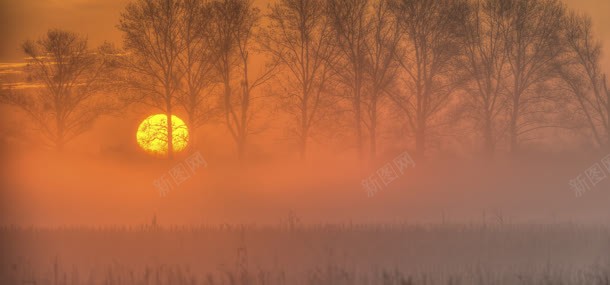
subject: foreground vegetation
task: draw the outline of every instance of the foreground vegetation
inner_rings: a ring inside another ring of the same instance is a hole
[[[606,227],[583,226],[563,224],[545,225],[453,225],[358,225],[354,224],[302,226],[295,220],[289,220],[279,227],[245,226],[213,226],[163,228],[156,226],[146,226],[135,228],[73,228],[49,229],[5,227],[0,230],[3,249],[0,278],[2,284],[610,284],[610,229]]]

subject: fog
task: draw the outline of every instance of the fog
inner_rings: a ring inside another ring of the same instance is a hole
[[[3,155],[1,224],[8,225],[64,226],[138,225],[149,224],[155,215],[159,225],[243,224],[274,225],[285,223],[290,216],[298,217],[303,224],[336,223],[536,223],[563,223],[606,224],[610,217],[607,207],[609,182],[605,180],[578,198],[569,182],[606,156],[602,153],[583,151],[572,153],[534,150],[517,156],[501,154],[492,161],[461,155],[437,154],[407,169],[386,185],[380,182],[379,192],[368,193],[362,183],[407,150],[398,148],[385,150],[375,162],[361,162],[354,158],[354,151],[337,145],[318,145],[306,161],[300,161],[291,148],[267,150],[242,163],[236,159],[225,131],[204,128],[198,134],[200,143],[195,150],[206,160],[208,166],[195,168],[183,179],[162,195],[153,182],[161,178],[172,179],[170,171],[187,166],[186,161],[191,154],[183,153],[171,161],[151,156],[140,150],[135,141],[136,121],[107,117],[95,127],[102,133],[84,135],[60,153],[23,142],[20,147],[4,148]],[[275,140],[268,137],[258,137],[257,144]],[[116,129],[104,135],[105,127]]]

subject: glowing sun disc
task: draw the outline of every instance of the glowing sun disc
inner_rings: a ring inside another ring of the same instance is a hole
[[[168,155],[168,116],[165,114],[156,114],[148,117],[140,124],[136,136],[137,142],[140,147],[147,152],[156,155]],[[173,152],[177,153],[187,148],[189,136],[188,128],[182,119],[172,114],[171,119]]]

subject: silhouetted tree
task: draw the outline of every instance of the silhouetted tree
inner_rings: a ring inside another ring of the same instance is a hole
[[[274,74],[274,67],[269,68],[251,82],[249,73],[250,53],[254,29],[258,25],[260,17],[258,8],[254,8],[250,0],[219,0],[212,2],[213,19],[212,24],[212,43],[214,43],[213,52],[216,59],[216,68],[220,75],[224,89],[222,101],[223,101],[225,123],[237,147],[238,156],[240,160],[244,159],[248,136],[251,134],[252,106],[252,90],[270,79]],[[239,82],[238,88],[233,88],[235,80]]]
[[[380,109],[381,101],[391,85],[393,85],[398,74],[400,66],[396,59],[396,55],[401,37],[399,22],[392,15],[388,0],[375,0],[373,4],[372,12],[368,18],[368,24],[370,27],[370,32],[365,42],[366,58],[366,66],[365,70],[368,77],[368,87],[364,97],[363,103],[366,113],[363,123],[367,128],[369,139],[370,158],[375,159],[377,152],[377,130],[379,125]]]
[[[191,130],[190,145],[194,146],[195,131],[199,126],[215,117],[218,112],[212,99],[212,90],[217,80],[218,82],[218,75],[214,67],[216,59],[213,52],[212,19],[213,21],[212,8],[210,2],[199,0],[182,0],[184,6],[180,15],[180,40],[184,48],[183,52],[179,54],[178,59],[180,67],[184,72],[183,83],[180,89],[177,97],[177,101],[185,110],[188,117],[188,125]]]
[[[576,105],[576,109],[569,110],[583,118],[591,132],[596,144],[602,147],[610,148],[610,96],[606,84],[606,79],[601,70],[600,61],[602,50],[601,43],[594,38],[591,21],[589,17],[572,14],[567,19],[565,31],[565,40],[568,50],[562,60],[558,61],[558,70],[565,87],[572,96],[573,101]]]
[[[94,51],[88,48],[87,39],[74,33],[61,30],[54,29],[48,31],[43,37],[36,41],[28,40],[21,46],[28,58],[28,65],[26,70],[33,86],[29,88],[3,93],[0,97],[2,102],[18,107],[26,113],[35,123],[40,133],[58,150],[62,150],[69,141],[89,129],[94,121],[101,115],[113,111],[118,106],[116,98],[101,92],[111,84],[110,74],[116,65],[116,52],[110,44],[104,44]]]
[[[366,47],[366,42],[370,34],[371,28],[367,19],[369,11],[369,0],[328,0],[326,7],[327,16],[334,32],[338,55],[337,60],[334,65],[335,70],[344,86],[348,89],[348,99],[351,104],[354,117],[353,124],[356,135],[356,144],[359,158],[363,159],[364,154],[363,149],[362,110],[364,87],[365,89],[366,61],[367,54]]]
[[[461,66],[471,80],[465,87],[466,92],[465,103],[478,131],[483,136],[483,150],[488,157],[492,157],[495,151],[497,141],[504,128],[504,117],[507,106],[504,94],[508,80],[508,68],[506,48],[508,27],[507,12],[503,1],[493,0],[479,0],[471,3],[468,15],[464,20],[464,36],[462,37],[463,55]]]
[[[418,156],[423,157],[426,151],[428,133],[432,126],[432,120],[450,101],[450,97],[461,83],[457,62],[461,52],[460,38],[462,34],[461,24],[467,7],[466,2],[458,0],[441,0],[437,1],[419,0],[392,0],[391,5],[402,32],[401,53],[396,55],[404,74],[402,80],[406,89],[392,96],[397,105],[405,112],[409,129],[415,135],[416,151]]]
[[[509,23],[507,33],[507,57],[511,78],[508,101],[509,107],[509,138],[510,148],[513,152],[518,149],[520,138],[527,133],[547,127],[544,122],[544,106],[552,102],[552,93],[534,88],[555,77],[555,60],[564,51],[565,45],[562,41],[561,36],[564,22],[565,8],[559,0],[515,0],[513,1],[500,1],[504,6],[505,12],[509,18]]]
[[[333,43],[334,37],[329,28],[327,20],[324,16],[324,0],[280,0],[270,6],[271,11],[268,16],[270,23],[262,34],[261,44],[274,61],[278,62],[289,73],[279,83],[287,93],[282,96],[284,110],[292,116],[296,126],[295,130],[301,159],[305,158],[308,141],[311,136],[312,130],[320,120],[322,114],[331,102],[326,88],[331,72],[329,65],[334,56]]]
[[[167,123],[167,140],[168,158],[173,159],[172,113],[174,113],[177,99],[185,71],[180,63],[180,57],[186,47],[181,38],[184,27],[183,23],[184,3],[179,0],[136,0],[128,4],[121,16],[120,23],[118,27],[123,33],[124,48],[127,53],[123,61],[123,65],[127,73],[125,77],[127,82],[139,95],[135,100],[161,110],[168,116]]]

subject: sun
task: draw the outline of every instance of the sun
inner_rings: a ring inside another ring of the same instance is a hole
[[[164,156],[168,154],[168,115],[164,114],[156,114],[148,117],[140,124],[136,136],[137,142],[140,147],[147,152],[154,155]],[[187,125],[178,117],[172,114],[171,119],[173,152],[176,153],[186,149],[187,145],[188,145],[189,133]]]

